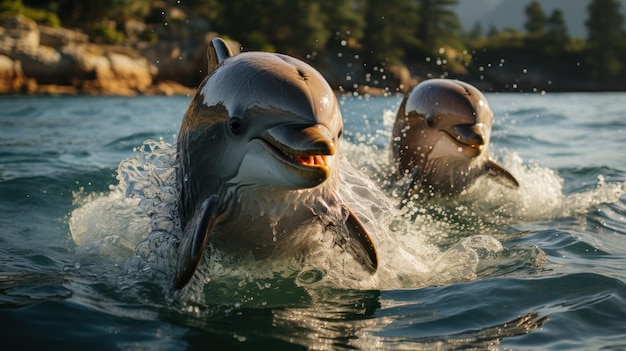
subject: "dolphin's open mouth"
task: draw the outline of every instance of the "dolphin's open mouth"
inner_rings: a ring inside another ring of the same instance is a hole
[[[291,163],[295,166],[299,166],[303,168],[313,168],[328,167],[328,158],[331,154],[327,155],[321,154],[306,154],[307,150],[295,150],[284,144],[278,142],[274,139],[263,138],[262,139],[268,148],[277,158],[282,159],[282,161]],[[314,152],[314,150],[309,150],[308,152]]]
[[[444,130],[442,131],[446,134],[455,142],[461,146],[467,147],[478,150],[481,150],[485,143],[484,133],[482,131],[482,124],[461,124],[453,126],[451,129]]]
[[[270,129],[257,139],[263,143],[268,151],[288,169],[294,174],[312,181],[320,183],[329,177],[331,169],[329,163],[329,157],[335,154],[335,146],[331,133],[327,127],[318,124],[312,125],[289,124],[287,125],[281,125]]]

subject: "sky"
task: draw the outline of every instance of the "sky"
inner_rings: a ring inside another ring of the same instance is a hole
[[[458,5],[456,6],[457,14],[463,25],[466,30],[471,29],[477,21],[481,22],[484,33],[488,31],[491,25],[495,25],[499,30],[509,27],[520,30],[524,30],[525,14],[525,7],[533,0],[458,0]],[[547,17],[556,8],[562,9],[564,15],[570,36],[584,38],[587,36],[587,30],[584,24],[587,18],[587,6],[591,0],[541,0],[540,2]],[[626,13],[626,0],[620,0],[622,13]]]

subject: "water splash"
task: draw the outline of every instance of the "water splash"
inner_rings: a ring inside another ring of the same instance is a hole
[[[109,193],[99,193],[85,194],[84,189],[74,194],[74,205],[78,206],[71,214],[69,226],[72,237],[77,247],[77,253],[83,257],[87,257],[95,255],[108,256],[112,258],[120,258],[129,257],[133,252],[138,241],[150,233],[150,227],[148,218],[138,206],[139,200],[126,197],[119,187],[112,187]]]
[[[505,224],[522,221],[526,222],[547,220],[572,216],[587,213],[593,208],[601,204],[617,202],[626,192],[626,183],[607,183],[600,174],[595,188],[584,192],[565,194],[563,187],[563,179],[553,170],[534,164],[525,164],[518,154],[505,151],[502,162],[520,182],[520,189],[506,191],[488,178],[482,178],[458,200],[458,203],[472,203],[478,213],[490,213],[494,217],[498,217],[497,222]]]
[[[552,170],[535,165],[525,164],[517,154],[506,152],[501,162],[519,179],[522,186],[517,190],[506,189],[485,177],[454,201],[425,203],[415,201],[401,209],[399,190],[388,185],[389,168],[387,154],[379,146],[345,143],[337,160],[340,170],[338,181],[339,195],[371,232],[379,253],[379,270],[374,276],[350,273],[355,263],[329,240],[310,256],[319,258],[312,265],[303,265],[297,258],[279,261],[232,258],[217,251],[206,255],[190,288],[178,296],[201,303],[209,290],[214,297],[224,284],[248,290],[264,291],[288,281],[288,285],[306,289],[333,287],[364,289],[389,289],[449,284],[497,274],[500,265],[542,265],[546,256],[536,247],[519,256],[504,244],[508,235],[506,228],[514,222],[540,220],[584,213],[597,204],[616,201],[624,194],[625,184],[607,184],[600,177],[597,188],[583,193],[564,195],[562,179]],[[136,155],[121,162],[118,168],[118,185],[112,186],[109,193],[86,194],[82,192],[75,194],[76,209],[71,214],[70,229],[79,253],[97,254],[123,266],[124,285],[129,286],[138,281],[155,281],[171,295],[171,280],[177,255],[176,248],[181,232],[178,219],[175,146],[159,141],[148,140],[136,150]],[[233,298],[230,293],[224,295],[224,299]],[[273,214],[270,208],[263,216]],[[303,235],[320,235],[312,232]],[[305,229],[313,232],[315,227]]]
[[[495,235],[513,223],[541,221],[587,213],[593,208],[601,204],[617,202],[626,192],[626,183],[607,183],[602,175],[598,176],[597,188],[581,192],[567,194],[564,190],[564,181],[555,170],[532,163],[527,163],[516,153],[504,149],[495,154],[492,150],[492,157],[507,168],[520,182],[520,188],[513,190],[505,187],[488,177],[479,178],[477,182],[455,199],[442,201],[433,200],[423,201],[418,198],[404,203],[405,216],[412,218],[414,227],[419,227],[421,232],[437,229],[430,239],[435,240],[439,239],[448,244],[447,238],[459,239],[459,235],[466,236],[470,233],[481,233]],[[400,204],[403,198],[406,183],[391,181],[391,171],[389,141],[391,136],[390,131],[395,119],[395,111],[386,109],[382,114],[383,128],[374,135],[361,135],[358,139],[343,143],[341,151],[347,154],[354,166],[376,182],[377,186],[383,188],[388,195]]]

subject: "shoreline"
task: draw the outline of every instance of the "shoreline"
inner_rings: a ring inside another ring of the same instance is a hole
[[[106,45],[91,43],[85,33],[64,28],[55,28],[37,24],[28,18],[18,15],[0,18],[0,94],[41,95],[85,95],[122,96],[161,95],[165,96],[192,95],[206,74],[208,64],[206,54],[209,43],[218,33],[200,31],[166,41],[152,43],[140,42],[130,44]],[[580,63],[570,60],[552,66],[533,61],[530,57],[510,53],[506,59],[498,58],[499,64],[490,63],[493,58],[479,58],[459,74],[450,73],[443,67],[428,65],[416,58],[409,62],[368,70],[364,61],[337,59],[337,53],[323,52],[312,60],[304,60],[320,72],[336,92],[363,94],[377,96],[406,92],[421,81],[431,78],[459,79],[474,85],[483,92],[519,92],[524,93],[557,92],[611,92],[626,91],[626,80],[586,80],[580,70]],[[241,52],[241,44],[233,40],[226,40],[234,53]],[[480,66],[479,75],[472,71]]]

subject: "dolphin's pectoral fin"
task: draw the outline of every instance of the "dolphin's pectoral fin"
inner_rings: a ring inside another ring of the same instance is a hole
[[[216,220],[218,212],[218,196],[214,194],[205,200],[196,211],[183,235],[179,248],[179,254],[176,275],[174,281],[174,287],[181,290],[191,279],[197,268],[208,243],[208,239]]]
[[[344,209],[349,213],[345,223],[348,230],[349,237],[346,243],[345,249],[351,254],[356,261],[362,265],[364,269],[371,273],[375,273],[378,267],[378,261],[376,248],[367,230],[361,222],[351,210],[344,205]]]
[[[491,160],[489,160],[485,165],[485,169],[487,174],[502,184],[511,188],[519,188],[519,183],[515,177],[507,170],[499,164]]]
[[[220,38],[214,38],[211,42],[207,50],[208,64],[208,71],[210,72],[214,70],[218,65],[228,58],[233,56],[232,52],[225,41]]]

